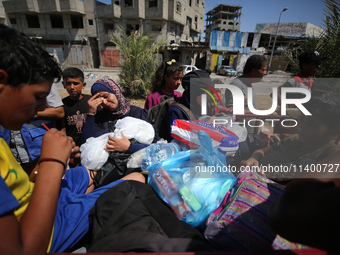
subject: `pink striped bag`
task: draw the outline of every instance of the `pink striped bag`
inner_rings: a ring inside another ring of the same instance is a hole
[[[223,204],[209,216],[204,234],[209,241],[220,250],[242,250],[253,251],[298,249],[305,249],[307,246],[291,242],[281,237],[271,230],[267,219],[269,207],[277,200],[284,188],[285,187],[255,173],[241,173],[238,178],[233,189],[227,194]]]

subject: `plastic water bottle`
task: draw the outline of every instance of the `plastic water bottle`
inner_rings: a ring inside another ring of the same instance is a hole
[[[179,149],[179,151],[183,151],[190,150],[190,147],[179,140],[178,139],[174,139],[170,142],[173,144],[176,144]]]
[[[141,169],[144,171],[148,171],[151,166],[151,165],[159,163],[169,158],[176,153],[182,150],[181,149],[176,143],[154,143],[156,144],[152,144],[145,149],[146,154],[146,158],[143,159]]]

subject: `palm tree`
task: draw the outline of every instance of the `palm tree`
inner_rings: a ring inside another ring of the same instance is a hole
[[[166,40],[159,41],[155,41],[153,36],[150,36],[144,32],[132,33],[128,36],[120,26],[118,34],[110,33],[109,36],[112,41],[119,46],[122,59],[119,64],[120,64],[121,69],[119,85],[123,88],[125,96],[136,98],[145,98],[150,92],[150,87],[151,79],[157,69],[158,63],[157,55],[161,46],[165,44]]]
[[[325,7],[324,11],[326,16],[323,20],[326,31],[318,37],[307,37],[296,43],[291,45],[284,55],[285,59],[289,60],[292,67],[290,71],[297,72],[299,69],[297,56],[302,52],[309,49],[314,49],[320,53],[320,55],[327,57],[321,64],[321,69],[319,69],[315,76],[318,78],[329,78],[327,79],[317,79],[312,88],[336,92],[340,90],[340,84],[339,79],[328,79],[331,78],[340,78],[340,8],[340,4],[339,0],[324,0]]]
[[[323,19],[324,23],[325,29],[324,33],[317,37],[307,37],[303,38],[299,41],[295,42],[289,46],[289,50],[286,51],[284,55],[288,60],[290,60],[293,67],[298,69],[298,63],[297,56],[302,52],[308,49],[313,49],[317,50],[320,54],[327,57],[327,60],[323,61],[322,65],[322,69],[318,72],[316,76],[325,78],[328,77],[340,77],[339,73],[340,71],[339,65],[340,61],[339,55],[340,53],[339,49],[340,45],[340,5],[339,0],[324,0],[325,6],[325,19]]]
[[[317,77],[327,78],[334,77],[340,78],[340,16],[340,4],[339,0],[324,0],[325,6],[325,19],[323,19],[325,27],[325,31],[324,35],[320,37],[320,41],[318,42],[318,46],[317,50],[319,51],[321,55],[328,57],[322,64],[322,68],[317,75]]]

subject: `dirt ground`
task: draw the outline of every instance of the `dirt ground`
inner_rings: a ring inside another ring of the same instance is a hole
[[[268,95],[257,95],[257,100],[259,109],[262,110],[268,109],[270,108],[272,104],[272,100],[270,96]]]

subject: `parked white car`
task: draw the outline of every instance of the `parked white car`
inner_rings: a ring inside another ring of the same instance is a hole
[[[231,76],[235,76],[237,75],[237,71],[235,70],[230,66],[227,66],[223,65],[217,70],[217,74],[222,75]]]
[[[183,75],[185,75],[190,72],[193,71],[199,70],[196,66],[192,65],[182,65],[184,66]]]

